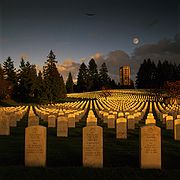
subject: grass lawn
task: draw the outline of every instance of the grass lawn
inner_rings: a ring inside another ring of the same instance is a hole
[[[47,168],[28,168],[24,167],[24,137],[25,127],[27,127],[27,114],[18,124],[16,128],[11,128],[11,136],[0,136],[0,179],[40,179],[86,179],[84,180],[93,179],[91,180],[100,179],[172,179],[180,179],[180,142],[173,140],[173,132],[166,130],[159,122],[159,126],[162,126],[162,170],[143,170],[139,168],[139,128],[128,131],[128,136],[127,140],[117,140],[115,137],[115,129],[108,129],[106,125],[99,120],[98,124],[103,126],[104,146],[104,168],[100,169],[82,168],[82,129],[85,125],[85,118],[76,124],[76,128],[69,128],[69,138],[62,138],[56,137],[56,128],[48,128],[47,147]],[[47,126],[47,123],[40,121],[41,125]],[[144,123],[140,123],[137,127],[141,126]]]

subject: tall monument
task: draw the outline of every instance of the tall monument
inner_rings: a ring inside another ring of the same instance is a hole
[[[120,85],[123,86],[127,86],[131,85],[130,72],[130,66],[121,66],[120,69]]]

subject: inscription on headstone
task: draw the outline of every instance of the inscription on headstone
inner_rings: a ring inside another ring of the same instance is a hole
[[[25,166],[40,166],[44,167],[46,164],[46,127],[40,126],[30,126],[25,129]]]
[[[141,146],[140,144],[141,150],[140,148],[141,156],[141,168],[150,169],[161,169],[161,129],[158,127],[154,125],[147,125],[149,126],[145,126],[141,127]]]
[[[98,168],[102,168],[103,166],[103,131],[102,127],[96,126],[88,126],[83,128],[83,166],[88,167]]]

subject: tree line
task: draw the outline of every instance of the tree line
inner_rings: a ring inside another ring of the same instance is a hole
[[[18,71],[14,66],[14,61],[9,57],[4,61],[2,67],[0,64],[0,99],[6,99],[10,98],[20,102],[36,102],[40,103],[45,102],[57,102],[61,98],[65,98],[67,93],[79,92],[94,91],[105,89],[114,89],[119,87],[109,76],[107,67],[104,62],[98,72],[97,64],[96,64],[94,59],[90,60],[87,67],[84,62],[80,66],[77,78],[77,82],[76,85],[73,81],[71,72],[70,71],[66,82],[65,84],[62,75],[58,72],[57,65],[56,57],[53,51],[51,50],[47,57],[45,64],[42,71],[37,72],[36,65],[32,64],[28,61],[25,61],[22,57],[20,63]]]
[[[167,81],[175,81],[180,80],[180,64],[178,65],[174,63],[174,64],[171,63],[166,60],[162,62],[159,60],[157,64],[153,63],[155,62],[150,60],[152,59],[145,59],[142,64],[141,64],[137,74],[136,81],[136,87],[142,89],[163,89]]]
[[[108,73],[108,70],[105,62],[103,63],[102,64],[98,72],[97,65],[94,59],[92,58],[89,62],[87,67],[83,62],[80,66],[77,78],[77,85],[75,85],[75,91],[78,92],[96,91],[104,89],[114,89],[119,88],[118,84],[112,79],[110,77]]]
[[[25,61],[22,57],[20,62],[19,69],[17,70],[15,69],[13,60],[9,57],[4,61],[3,66],[0,65],[0,98],[3,99],[11,98],[17,101],[24,102],[52,102],[56,101],[60,98],[62,98],[66,97],[66,90],[63,78],[58,71],[57,66],[56,68],[57,61],[55,60],[56,58],[52,50],[51,50],[43,67],[43,71],[41,72],[42,71],[37,72],[36,67],[34,64],[30,64],[30,61]]]
[[[56,57],[53,51],[51,50],[48,55],[42,70],[37,72],[36,65],[32,64],[28,61],[25,61],[22,57],[18,70],[15,69],[13,60],[9,57],[3,62],[2,67],[0,63],[0,99],[4,99],[11,98],[17,101],[22,102],[36,102],[40,103],[45,102],[56,102],[60,99],[66,97],[66,93],[94,91],[112,89],[117,89],[122,88],[120,84],[116,84],[114,80],[110,78],[107,67],[105,61],[101,66],[99,70],[93,57],[89,62],[87,66],[84,62],[80,65],[77,77],[77,82],[74,84],[71,72],[69,74],[65,84],[62,75],[58,71]],[[156,64],[150,59],[143,61],[138,71],[136,79],[136,88],[153,89],[160,89],[164,87],[165,82],[169,81],[173,81],[180,80],[180,65],[173,64],[167,61],[162,62],[160,61]],[[132,86],[127,88],[133,88]]]

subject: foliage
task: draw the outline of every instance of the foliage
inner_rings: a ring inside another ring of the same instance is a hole
[[[16,98],[21,101],[23,102],[27,102],[32,98],[34,98],[34,94],[36,85],[37,74],[36,70],[36,66],[32,64],[32,65],[28,62],[30,61],[25,62],[25,61],[22,57],[20,64],[20,69],[19,69],[17,77],[18,77],[18,84],[16,94]]]
[[[74,85],[71,73],[70,71],[66,82],[66,89],[67,93],[72,93],[73,91],[73,87]]]
[[[104,87],[108,87],[109,89],[110,85],[110,80],[111,80],[108,74],[108,70],[105,61],[101,66],[100,70],[99,70],[100,84],[101,88]]]
[[[139,70],[137,74],[136,84],[137,88],[142,88],[151,89],[155,89],[153,88],[159,89],[164,87],[166,81],[171,81],[180,80],[180,63],[178,66],[175,64],[169,63],[168,61],[164,61],[163,63],[160,61],[159,60],[157,65],[152,61],[149,58],[148,60],[144,60],[144,61],[140,66]]]
[[[88,75],[89,73],[88,79],[89,77],[88,82],[88,91],[94,91],[99,90],[99,76],[97,68],[97,66],[94,59],[92,59],[89,61],[88,68]]]
[[[77,80],[77,91],[80,92],[86,92],[88,89],[88,77],[89,79],[88,74],[88,69],[86,65],[84,64],[86,63],[82,63],[80,66]]]
[[[65,97],[65,93],[66,93],[64,81],[62,76],[60,75],[56,66],[57,61],[55,60],[56,58],[52,50],[51,50],[48,56],[47,56],[48,58],[46,62],[45,61],[45,66],[43,67],[44,83],[47,96],[47,97],[50,102],[58,100],[60,98],[61,98]]]
[[[57,61],[55,61],[56,57],[53,52],[52,50],[51,50],[48,56],[48,58],[43,69],[43,74],[40,70],[37,75],[36,67],[34,64],[30,64],[30,62],[26,61],[22,58],[20,62],[19,71],[18,69],[17,73],[14,67],[14,63],[10,57],[9,56],[3,64],[3,69],[0,64],[0,98],[2,99],[13,98],[14,100],[27,103],[28,102],[49,102],[56,101],[60,98],[62,98],[66,97],[66,90],[63,78],[59,73],[56,66]]]

